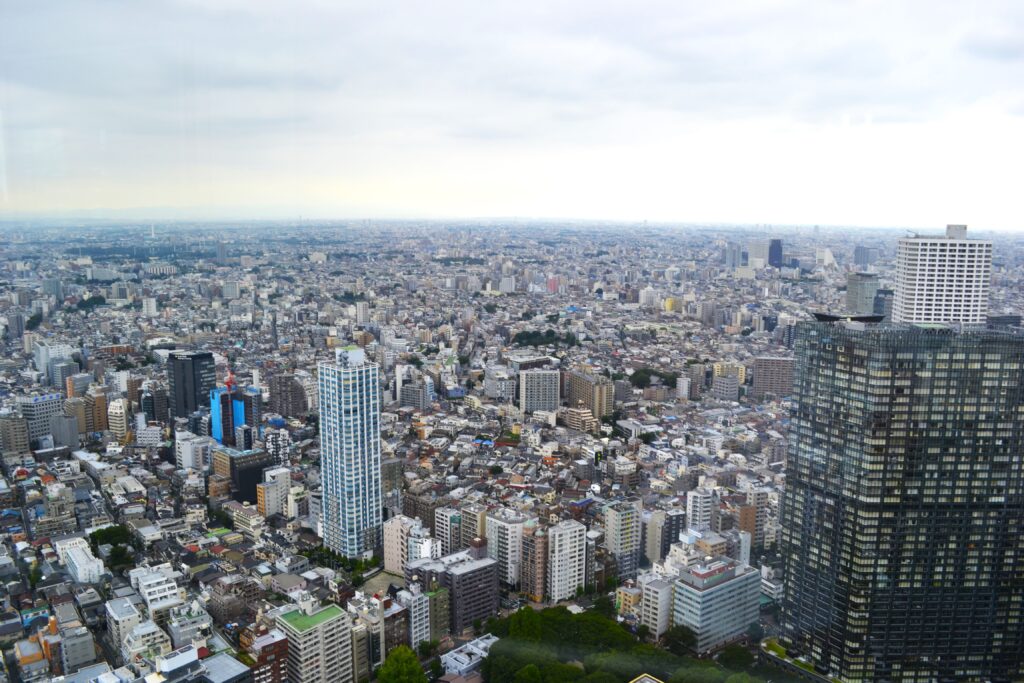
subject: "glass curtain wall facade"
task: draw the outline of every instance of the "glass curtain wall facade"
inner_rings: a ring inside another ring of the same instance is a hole
[[[820,671],[850,681],[1022,680],[1024,673],[1024,475],[1024,338],[1005,331],[956,331],[948,326],[898,326],[843,322],[799,324],[796,342],[797,363],[787,482],[782,509],[782,549],[785,565],[784,638],[793,654],[807,656]]]

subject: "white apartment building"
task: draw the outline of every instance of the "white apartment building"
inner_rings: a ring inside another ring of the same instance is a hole
[[[520,580],[523,532],[526,519],[524,515],[509,509],[503,508],[487,513],[485,524],[488,556],[497,561],[499,565],[499,581],[511,586],[517,586]]]
[[[646,625],[655,639],[659,638],[672,626],[673,599],[674,591],[672,582],[659,577],[641,583],[641,600],[639,616],[641,624]]]
[[[184,588],[178,586],[175,580],[181,576],[180,572],[173,569],[168,562],[151,567],[140,567],[133,569],[129,572],[129,579],[131,584],[143,599],[147,609],[148,617],[158,624],[165,623],[170,609],[185,603],[186,595]]]
[[[686,513],[687,527],[699,531],[705,531],[711,529],[713,519],[715,496],[712,490],[703,487],[699,487],[687,493],[686,502],[687,508]]]
[[[896,263],[896,284],[893,305],[893,321],[899,323],[960,323],[970,325],[983,325],[986,321],[992,272],[992,241],[966,239],[966,225],[948,225],[944,237],[913,236],[899,239]]]
[[[331,604],[321,607],[315,607],[311,599],[302,600],[298,608],[279,614],[276,618],[276,625],[288,638],[288,662],[287,667],[289,680],[307,683],[350,683],[354,682],[352,627],[351,617],[339,605]]]
[[[548,547],[547,570],[548,593],[552,601],[556,602],[574,597],[578,588],[584,587],[585,582],[586,542],[586,526],[576,520],[564,520],[547,529]]]
[[[557,411],[560,405],[560,382],[561,374],[559,370],[530,369],[519,372],[519,403],[521,410],[525,413],[530,414],[538,410],[547,411]]]

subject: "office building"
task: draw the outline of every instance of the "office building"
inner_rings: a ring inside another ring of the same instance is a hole
[[[202,407],[209,407],[210,392],[215,388],[216,382],[215,361],[211,352],[188,351],[174,351],[168,356],[169,406],[171,417],[187,417]]]
[[[899,239],[896,266],[896,285],[893,306],[893,323],[960,323],[970,325],[984,325],[988,311],[990,286],[992,273],[992,241],[966,239],[966,225],[949,225],[943,237],[914,236]]]
[[[641,501],[637,499],[614,503],[604,508],[605,533],[605,543],[607,548],[614,556],[617,563],[618,574],[621,579],[634,578],[639,567],[641,552]]]
[[[335,363],[320,363],[319,368],[319,393],[321,445],[321,475],[323,495],[322,521],[324,543],[327,547],[348,557],[371,555],[381,544],[382,502],[380,424],[380,372],[377,364],[367,361],[363,350],[354,346],[338,350]]]
[[[312,600],[306,597],[297,607],[276,615],[276,626],[288,640],[288,657],[287,670],[288,680],[306,683],[354,683],[353,662],[352,622],[350,616],[338,605],[332,603],[318,608]]]
[[[230,481],[234,500],[245,503],[255,504],[257,500],[257,486],[263,479],[263,470],[275,464],[271,456],[261,449],[243,451],[224,446],[215,446],[212,451],[212,466],[214,474],[224,477]]]
[[[847,285],[845,301],[846,312],[855,315],[873,315],[875,298],[879,288],[879,277],[876,273],[854,272],[847,275]]]
[[[578,590],[585,587],[586,535],[586,527],[580,522],[573,520],[563,520],[547,529],[547,589],[549,598],[555,602],[573,598]]]
[[[69,361],[77,349],[67,344],[41,339],[37,339],[34,343],[33,351],[36,370],[44,375],[46,383],[52,385],[53,379],[52,370],[56,361]],[[63,388],[63,384],[57,384],[58,388]]]
[[[63,414],[64,397],[59,393],[28,396],[18,396],[16,400],[19,411],[26,421],[28,434],[30,442],[50,434],[50,427],[52,419]]]
[[[758,623],[761,580],[760,571],[725,557],[702,560],[694,566],[682,568],[674,587],[673,624],[688,627],[697,636],[696,651],[702,655],[744,637],[751,625]]]
[[[878,261],[880,253],[878,248],[868,247],[861,245],[857,245],[854,250],[854,262],[857,267],[868,267]]]
[[[93,374],[77,372],[65,379],[64,387],[68,398],[79,397],[84,397],[89,387],[93,381]]]
[[[561,373],[557,370],[530,369],[521,371],[519,375],[519,407],[525,413],[530,414],[537,410],[550,411],[557,411],[560,404],[560,383]]]
[[[128,400],[124,398],[118,398],[110,402],[107,409],[108,428],[113,434],[116,439],[123,440],[131,429],[131,409]]]
[[[169,412],[168,391],[165,386],[150,383],[140,396],[140,403],[142,410],[146,416],[147,422],[167,423],[169,418]]]
[[[789,396],[792,391],[793,383],[794,359],[790,358],[774,356],[760,356],[755,359],[752,390],[752,397],[756,400],[762,400],[767,396],[784,397]]]
[[[803,654],[818,670],[845,680],[900,681],[971,680],[1018,680],[1024,677],[1024,623],[1021,619],[1024,585],[1018,579],[1024,548],[1024,461],[1018,456],[1024,449],[1024,337],[998,330],[956,331],[948,327],[883,325],[839,321],[799,324],[796,345],[798,369],[782,515],[781,552],[784,562],[783,632],[789,647]]]
[[[767,257],[768,265],[774,268],[782,268],[783,264],[783,244],[782,240],[777,238],[769,240]]]

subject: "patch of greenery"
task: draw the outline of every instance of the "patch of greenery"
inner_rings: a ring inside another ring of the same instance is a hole
[[[531,346],[562,345],[570,347],[577,346],[579,342],[575,335],[571,332],[561,335],[549,328],[542,333],[538,331],[522,331],[515,334],[512,340],[512,344],[518,346]]]
[[[750,676],[753,656],[742,648],[727,648],[723,653],[727,662],[738,669],[729,669],[720,662],[692,658],[687,652],[697,643],[692,631],[676,627],[664,635],[665,648],[643,643],[616,621],[595,603],[595,609],[576,615],[561,607],[536,611],[527,607],[504,619],[493,619],[488,622],[488,630],[501,639],[492,646],[482,668],[486,683],[627,683],[644,672],[670,683],[760,683],[763,679]],[[774,680],[792,680],[775,670],[763,672]]]
[[[678,377],[678,373],[667,372],[650,368],[639,368],[628,378],[633,386],[639,388],[644,388],[650,385],[652,377],[659,377],[666,386],[674,387]]]

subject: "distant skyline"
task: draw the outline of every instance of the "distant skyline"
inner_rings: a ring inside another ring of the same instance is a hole
[[[45,215],[170,219],[470,218],[479,216],[660,222],[939,227],[964,222],[974,230],[1024,230],[1017,165],[1024,156],[1024,4],[1017,2],[701,2],[419,3],[245,2],[241,0],[128,3],[65,1],[0,5],[0,218]]]

